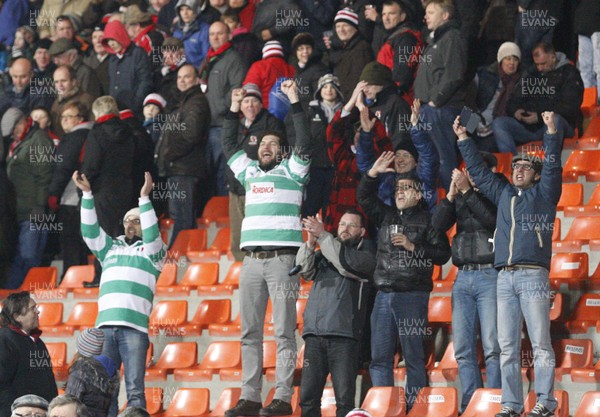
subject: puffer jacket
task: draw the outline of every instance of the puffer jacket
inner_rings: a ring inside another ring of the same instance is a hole
[[[254,121],[247,129],[244,125],[245,118],[240,119],[238,113],[228,112],[223,122],[222,139],[224,142],[229,137],[236,137],[237,149],[243,149],[249,158],[256,160],[258,159],[258,140],[264,131],[268,131],[275,130],[283,132],[285,128],[282,122],[263,108]],[[241,196],[245,195],[245,189],[236,178],[232,170],[227,165],[226,172],[227,187],[230,192]]]
[[[446,235],[434,229],[431,223],[431,216],[421,204],[402,210],[388,206],[377,197],[378,180],[365,175],[359,185],[357,192],[358,202],[374,224],[380,231],[378,237],[377,265],[374,276],[375,287],[382,292],[431,291],[433,287],[432,276],[434,264],[439,265],[445,264],[450,257],[451,251]],[[415,246],[415,250],[411,252],[401,247],[392,245],[388,229],[390,224],[396,224],[404,226],[404,233]]]
[[[496,222],[496,206],[480,192],[471,188],[465,194],[459,193],[451,203],[447,198],[441,200],[432,216],[433,227],[437,230],[445,233],[456,221],[457,231],[452,243],[452,260],[454,265],[459,266],[466,264],[493,264],[494,257],[492,240]]]
[[[553,135],[545,134],[544,139],[545,154],[540,181],[528,189],[521,189],[498,178],[487,168],[472,139],[458,140],[458,146],[467,165],[468,171],[485,196],[498,207],[494,245],[495,255],[494,266],[498,268],[514,265],[537,265],[549,270],[552,253],[552,236],[556,214],[556,206],[560,198],[562,178],[561,155],[562,140],[561,133],[559,132]]]
[[[92,417],[106,417],[110,406],[112,395],[119,390],[119,374],[113,361],[108,357],[97,356],[95,357],[81,357],[73,363],[69,371],[69,377],[65,389],[65,393],[72,395],[77,398],[86,405]]]
[[[371,241],[361,239],[354,241],[338,242],[329,232],[324,232],[318,240],[321,251],[314,253],[308,249],[306,243],[302,245],[296,258],[296,264],[303,265],[303,278],[314,281],[311,289],[304,313],[304,326],[302,336],[329,336],[346,337],[360,340],[365,323],[368,297],[375,268],[375,255],[376,249]],[[332,261],[344,268],[342,273],[338,270]]]
[[[173,37],[177,38],[183,41],[186,54],[186,60],[197,68],[201,65],[205,58],[210,46],[208,37],[209,25],[199,17],[199,18],[188,27],[186,27],[180,23],[177,26],[173,32]]]

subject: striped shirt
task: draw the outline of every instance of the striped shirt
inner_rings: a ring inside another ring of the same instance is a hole
[[[286,159],[269,171],[263,171],[259,166],[259,162],[248,158],[244,151],[240,150],[229,159],[228,163],[236,177],[244,186],[246,191],[245,208],[245,216],[242,223],[240,248],[261,246],[292,247],[298,247],[303,243],[300,216],[304,185],[307,183],[310,164],[309,158],[303,158],[293,153],[291,157]]]
[[[96,327],[107,326],[124,326],[148,333],[148,324],[153,302],[156,282],[162,268],[166,254],[166,247],[160,236],[156,214],[148,197],[140,197],[139,204],[143,239],[131,245],[126,244],[124,235],[112,240],[99,225],[93,199],[91,192],[84,192],[81,204],[81,230],[84,241],[102,265],[102,274],[100,283]]]

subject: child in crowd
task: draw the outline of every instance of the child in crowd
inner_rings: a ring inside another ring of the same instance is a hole
[[[159,114],[163,113],[167,101],[160,95],[155,93],[151,93],[145,98],[143,104],[143,111],[144,119],[143,126],[148,133],[152,138],[155,145],[158,140],[161,130],[161,123],[158,116]]]

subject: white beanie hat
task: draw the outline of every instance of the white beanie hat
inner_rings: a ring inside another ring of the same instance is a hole
[[[521,51],[519,47],[516,43],[510,42],[504,42],[499,48],[497,54],[497,63],[501,63],[503,59],[510,56],[514,56],[521,60]]]

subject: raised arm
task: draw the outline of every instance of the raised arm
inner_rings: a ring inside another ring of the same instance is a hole
[[[239,125],[239,113],[241,106],[241,102],[247,92],[242,88],[234,88],[231,93],[231,100],[230,111],[226,116],[223,124],[223,128],[221,136],[222,142],[223,152],[226,158],[228,159],[236,153],[237,149],[237,140]]]
[[[543,112],[542,117],[547,129],[544,135],[543,142],[545,154],[544,154],[541,178],[539,184],[542,190],[544,196],[546,196],[550,202],[556,205],[560,198],[562,190],[562,180],[561,151],[563,141],[562,132],[557,131],[554,122],[554,112]]]
[[[145,172],[145,182],[140,191],[139,205],[140,211],[140,219],[142,230],[142,238],[144,245],[144,252],[154,263],[158,270],[162,269],[163,263],[167,253],[167,247],[162,240],[159,229],[157,217],[149,197],[154,185],[150,172]]]

